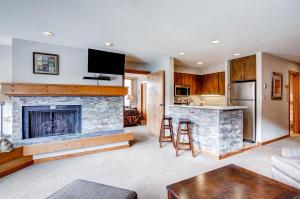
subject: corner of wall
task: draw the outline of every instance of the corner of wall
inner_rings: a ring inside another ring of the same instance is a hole
[[[263,90],[262,73],[262,52],[257,52],[256,55],[256,140],[257,142],[261,142],[262,140],[262,100],[263,96],[262,95]]]

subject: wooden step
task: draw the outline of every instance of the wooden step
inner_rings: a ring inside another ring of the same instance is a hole
[[[0,165],[0,177],[3,177],[17,171],[22,169],[33,164],[33,157],[31,156],[25,156],[7,162]]]
[[[15,148],[13,151],[9,152],[0,153],[0,165],[7,162],[23,157],[23,147],[17,147],[19,148]]]
[[[28,145],[24,146],[24,154],[25,156],[32,155],[55,152],[65,150],[84,148],[84,147],[99,146],[107,144],[109,144],[121,142],[129,142],[134,140],[134,136],[132,132],[128,132],[124,133],[120,133],[111,135],[98,136],[94,137],[81,138],[68,140],[59,141],[55,141],[47,143],[43,143]]]

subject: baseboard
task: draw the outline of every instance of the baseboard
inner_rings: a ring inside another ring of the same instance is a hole
[[[277,141],[288,138],[289,137],[291,136],[289,135],[285,135],[274,139],[262,142],[258,142],[258,145],[263,146]]]
[[[38,164],[47,162],[52,161],[60,160],[65,159],[77,157],[86,155],[98,153],[111,151],[116,150],[128,148],[131,146],[128,143],[127,145],[123,145],[111,147],[100,149],[88,151],[85,151],[76,153],[61,155],[53,157],[42,158],[38,159],[34,159],[34,164]]]
[[[219,157],[219,160],[235,155],[241,153],[245,151],[244,149],[242,149],[232,152],[221,155],[219,155],[218,159]]]

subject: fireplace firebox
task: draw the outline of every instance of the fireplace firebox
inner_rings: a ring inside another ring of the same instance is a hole
[[[22,139],[26,139],[35,138],[55,136],[75,134],[81,133],[81,105],[58,105],[54,106],[22,106],[22,118],[23,124],[22,135]]]

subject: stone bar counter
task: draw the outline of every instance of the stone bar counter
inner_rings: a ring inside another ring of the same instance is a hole
[[[198,106],[176,105],[170,105],[169,108],[170,112],[169,114],[173,119],[174,133],[177,134],[177,130],[179,118],[185,118],[191,120],[192,124],[191,126],[192,130],[193,143],[195,148],[198,146],[199,149],[206,151],[215,155],[220,158],[227,154],[239,151],[243,148],[243,109],[246,109],[248,107],[240,106]]]

